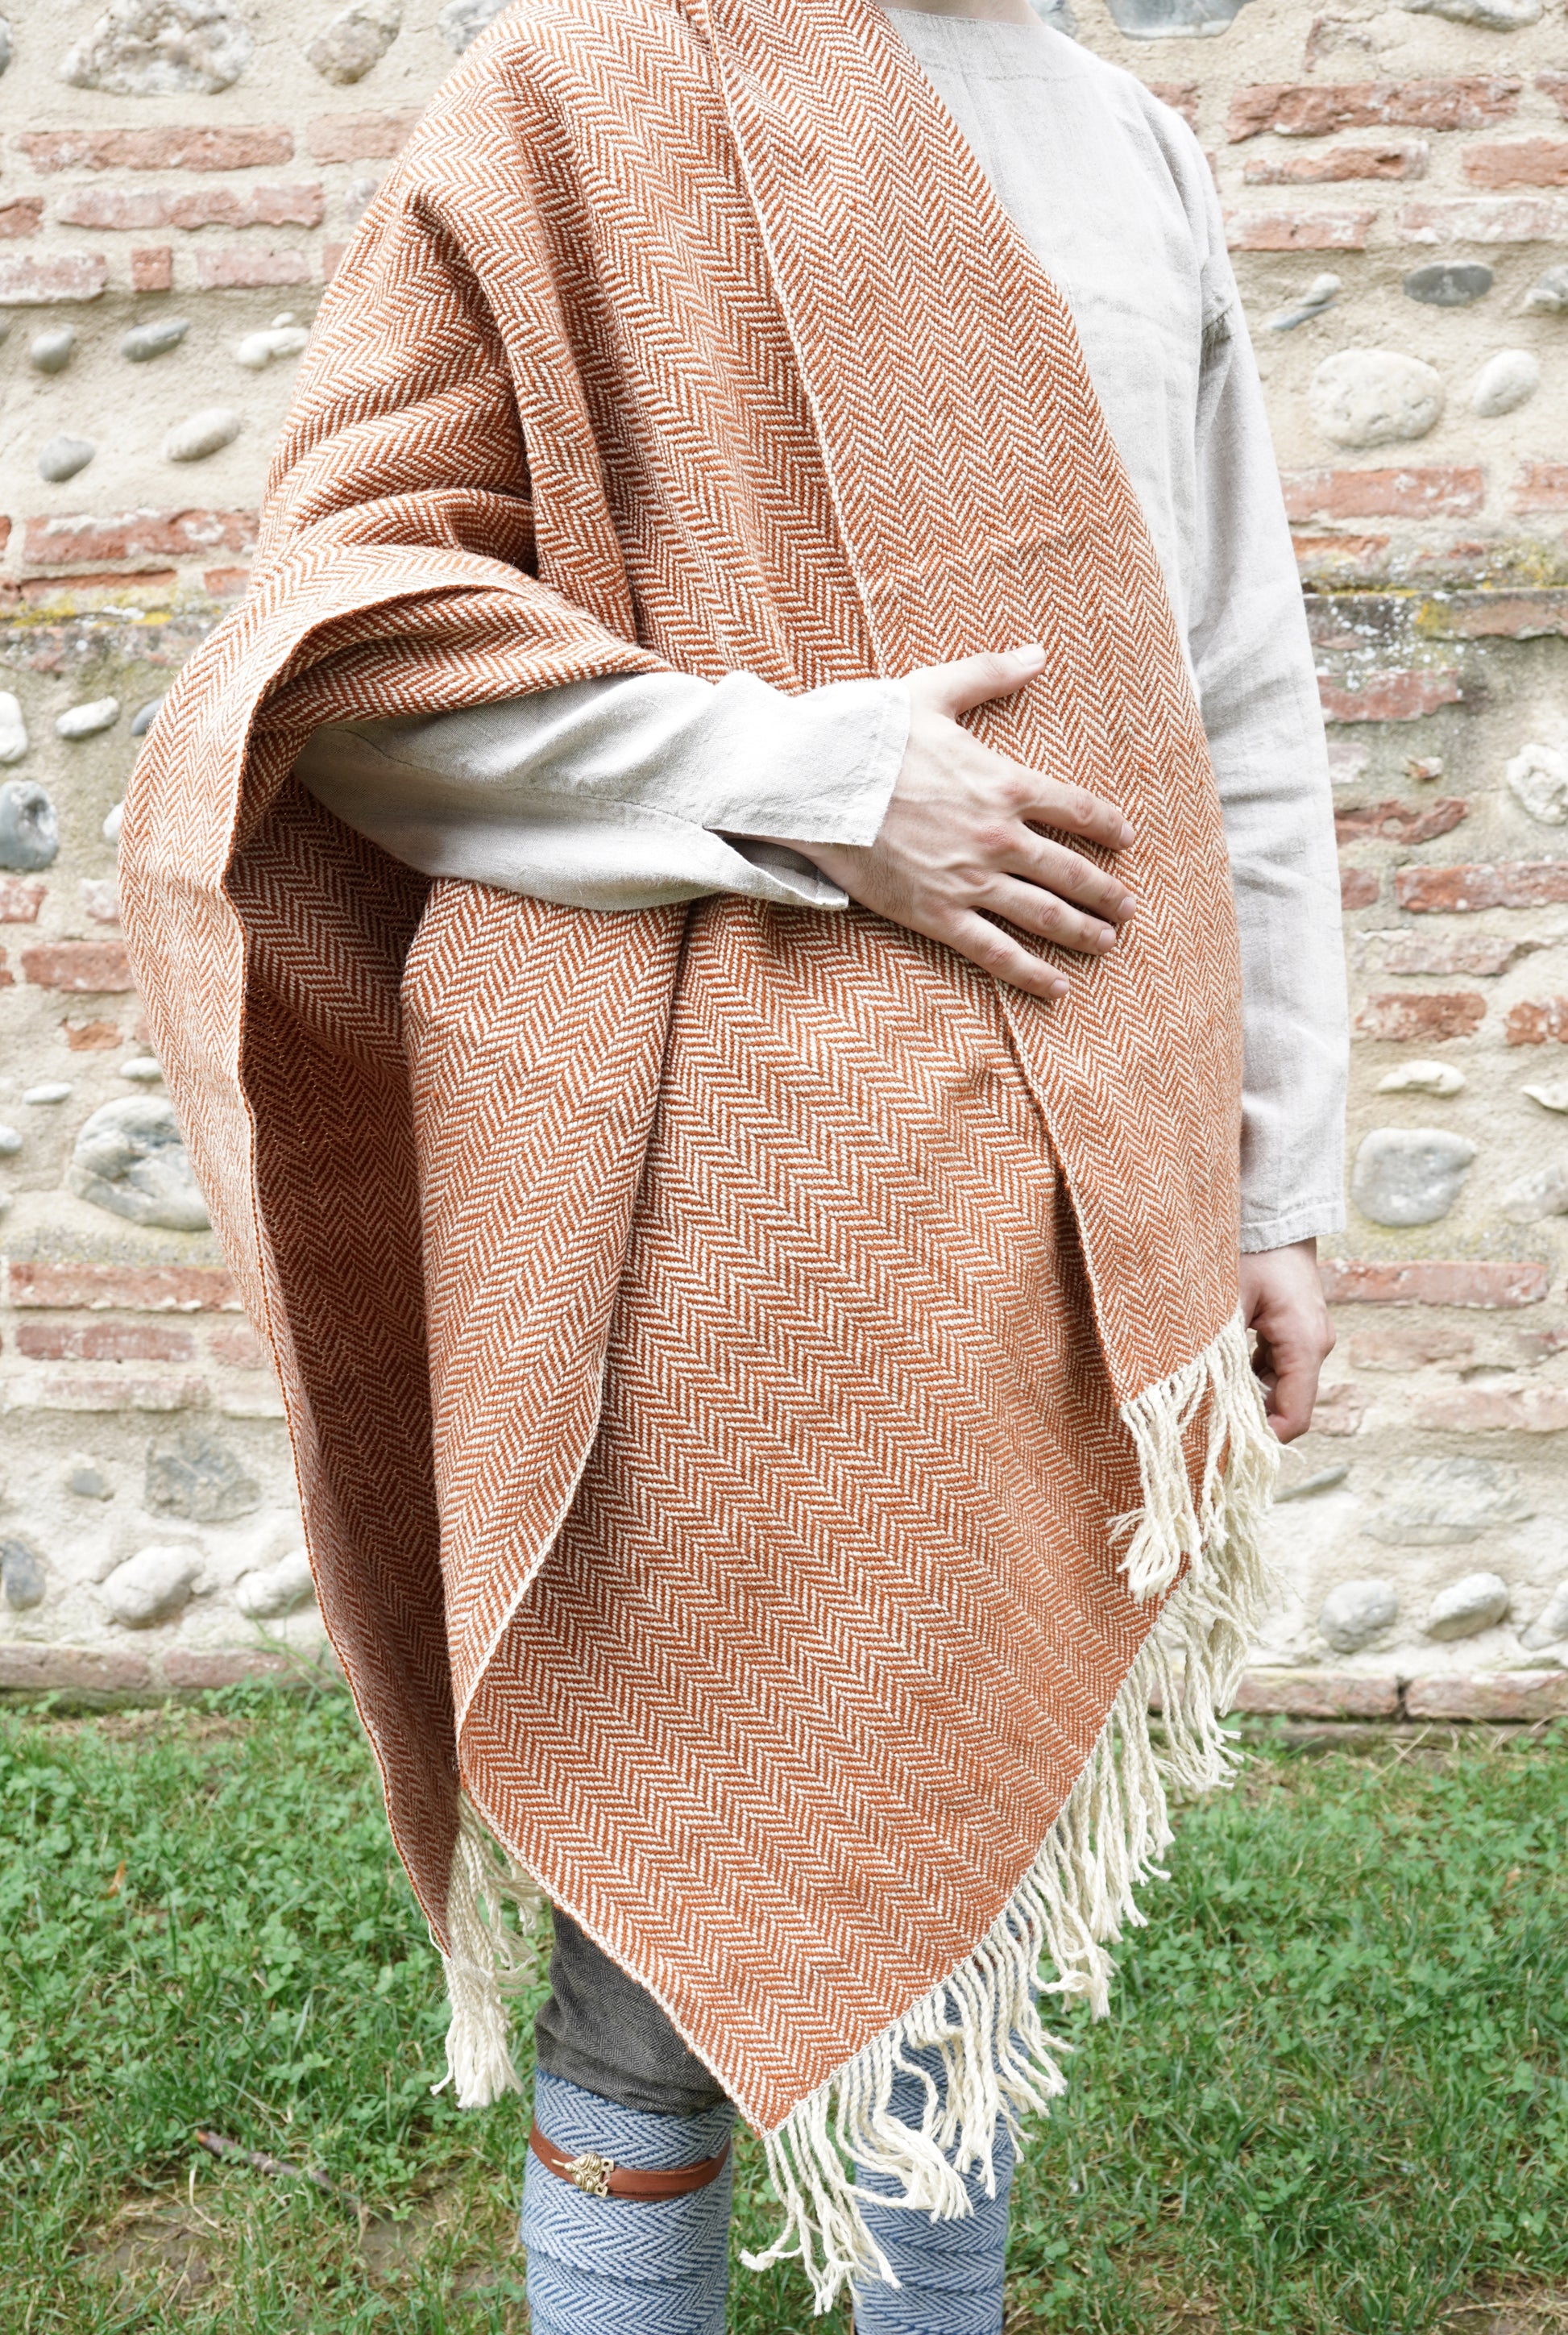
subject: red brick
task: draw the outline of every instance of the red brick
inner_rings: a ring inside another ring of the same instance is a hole
[[[153,557],[186,559],[220,552],[248,554],[256,541],[256,514],[251,511],[221,511],[209,509],[139,510],[101,518],[84,514],[32,518],[25,522],[24,557],[28,566],[74,567],[104,563],[145,561]]]
[[[125,949],[119,941],[63,941],[41,945],[22,951],[21,963],[24,978],[34,985],[62,993],[106,993],[130,991],[134,985]]]
[[[1472,591],[1452,590],[1425,604],[1420,614],[1420,631],[1428,638],[1530,638],[1568,635],[1568,592],[1560,587],[1538,586],[1509,591],[1488,587]]]
[[[1364,936],[1372,945],[1366,951],[1376,970],[1389,974],[1438,976],[1457,974],[1495,976],[1506,972],[1527,944],[1488,934],[1448,933],[1413,930],[1388,932]]]
[[[1365,908],[1375,905],[1379,897],[1381,879],[1379,871],[1370,868],[1350,867],[1341,869],[1341,907],[1346,910]]]
[[[1276,252],[1363,249],[1377,216],[1374,211],[1302,211],[1263,213],[1226,213],[1224,223],[1227,245],[1231,249]]]
[[[1321,1259],[1320,1276],[1329,1303],[1413,1304],[1491,1310],[1512,1308],[1542,1302],[1548,1293],[1548,1269],[1537,1262],[1419,1261],[1399,1263],[1350,1259]]]
[[[1496,189],[1523,186],[1540,187],[1568,186],[1568,140],[1539,137],[1505,143],[1470,145],[1463,156],[1464,173],[1473,184]]]
[[[37,1693],[76,1691],[107,1693],[146,1691],[152,1683],[152,1673],[146,1655],[123,1651],[108,1653],[55,1644],[15,1642],[0,1643],[0,1690]]]
[[[227,1270],[211,1266],[136,1267],[84,1261],[66,1263],[12,1258],[9,1263],[8,1303],[16,1309],[117,1309],[149,1312],[239,1312],[237,1288]]]
[[[1182,116],[1193,129],[1196,130],[1201,85],[1195,82],[1181,83],[1150,82],[1144,84],[1157,100]]]
[[[1509,1047],[1544,1044],[1551,1041],[1568,1043],[1568,998],[1558,997],[1553,999],[1518,1002],[1509,1010],[1505,1025],[1505,1041]]]
[[[1473,514],[1481,509],[1486,492],[1481,468],[1445,465],[1389,470],[1350,470],[1323,469],[1285,475],[1283,482],[1287,509],[1292,519],[1327,519],[1377,518],[1426,518]]]
[[[101,1020],[76,1022],[67,1019],[62,1025],[68,1048],[75,1051],[114,1049],[122,1044],[122,1035],[117,1024]]]
[[[1426,842],[1451,831],[1468,816],[1468,802],[1457,799],[1444,799],[1422,805],[1393,799],[1367,806],[1349,806],[1335,810],[1335,829],[1341,843],[1373,837],[1412,846]]]
[[[63,170],[184,170],[206,171],[238,170],[286,163],[294,158],[292,131],[281,125],[260,127],[205,127],[192,124],[102,130],[84,127],[24,133],[16,140],[37,172],[47,174]]]
[[[1389,1719],[1399,1715],[1399,1695],[1398,1681],[1394,1677],[1326,1671],[1256,1670],[1244,1673],[1233,1707],[1237,1712],[1311,1720]]]
[[[0,238],[14,239],[27,237],[35,235],[42,222],[43,198],[14,196],[0,199]]]
[[[1325,719],[1341,722],[1411,721],[1463,697],[1457,673],[1444,667],[1372,673],[1365,682],[1354,686],[1320,674],[1320,698]]]
[[[30,1381],[25,1386],[25,1400],[34,1408],[52,1410],[111,1413],[127,1411],[166,1413],[206,1407],[207,1390],[203,1381],[187,1377],[135,1378],[119,1373],[101,1378],[76,1375]]]
[[[172,250],[168,244],[150,247],[133,247],[130,255],[131,286],[133,292],[141,293],[165,292],[172,288],[173,273]]]
[[[345,241],[324,241],[321,250],[322,280],[325,284],[330,284],[335,277],[349,247]]]
[[[195,257],[197,284],[199,288],[257,288],[301,284],[311,280],[310,255],[299,248],[259,250],[247,247],[229,247],[217,251],[198,250]]]
[[[8,968],[5,951],[0,947],[0,987],[15,986],[15,976]]]
[[[1405,1709],[1411,1719],[1510,1723],[1534,1721],[1568,1714],[1568,1672],[1558,1670],[1547,1671],[1434,1673],[1415,1677],[1406,1686]]]
[[[1517,196],[1473,199],[1405,207],[1396,217],[1396,231],[1402,240],[1415,244],[1557,242],[1568,236],[1568,203],[1548,198]]]
[[[1314,1404],[1312,1421],[1312,1431],[1334,1437],[1351,1437],[1360,1430],[1366,1411],[1366,1397],[1351,1384],[1342,1382],[1320,1390]]]
[[[54,252],[46,257],[0,256],[0,305],[35,305],[95,299],[103,293],[107,281],[107,261],[102,252]]]
[[[1390,1322],[1353,1338],[1348,1353],[1353,1369],[1405,1373],[1412,1369],[1463,1362],[1473,1354],[1475,1344],[1474,1333],[1442,1323],[1419,1320]]]
[[[1535,460],[1523,465],[1516,482],[1514,496],[1514,508],[1521,513],[1568,509],[1568,463]]]
[[[398,152],[421,117],[418,109],[317,117],[307,125],[305,143],[312,157],[321,163],[338,163],[389,158]]]
[[[115,571],[29,578],[14,586],[0,580],[0,595],[25,602],[44,603],[65,596],[75,606],[89,593],[110,592],[121,596],[132,593],[168,594],[179,581],[175,570],[161,568],[126,573]]]
[[[1536,86],[1556,104],[1559,112],[1568,118],[1568,72],[1546,70],[1537,73],[1535,77]]]
[[[1263,84],[1243,87],[1233,98],[1226,132],[1231,142],[1240,142],[1268,131],[1282,136],[1320,136],[1355,128],[1401,127],[1437,131],[1482,128],[1512,116],[1524,83],[1511,75],[1476,76],[1344,84]]]
[[[17,1352],[26,1359],[45,1361],[125,1362],[130,1361],[183,1362],[196,1359],[195,1338],[189,1329],[114,1322],[23,1322],[16,1328]]]
[[[320,226],[324,213],[323,189],[317,182],[243,186],[219,184],[192,190],[88,186],[72,190],[56,204],[56,217],[67,225],[117,231],[167,228],[189,232],[211,226],[232,228],[295,225],[308,227]]]
[[[1365,1000],[1355,1020],[1356,1032],[1371,1040],[1388,1042],[1442,1042],[1472,1035],[1485,1018],[1486,1001],[1479,993],[1467,992],[1376,993]]]
[[[1292,541],[1297,560],[1304,574],[1331,574],[1342,582],[1347,570],[1364,572],[1381,566],[1389,548],[1389,538],[1379,535],[1303,535],[1293,531]]]
[[[1248,160],[1243,175],[1248,184],[1333,183],[1362,179],[1406,180],[1426,176],[1430,150],[1418,140],[1379,145],[1346,145],[1293,153],[1259,155]]]
[[[1443,1433],[1495,1433],[1557,1434],[1568,1429],[1568,1389],[1551,1387],[1486,1389],[1469,1387],[1457,1391],[1431,1394],[1414,1408],[1414,1424]]]
[[[250,570],[242,567],[224,567],[205,570],[203,576],[203,588],[213,597],[218,599],[241,597],[248,586]]]
[[[298,1676],[297,1667],[287,1657],[258,1649],[227,1652],[171,1648],[162,1656],[161,1668],[164,1680],[169,1688],[187,1691],[216,1689],[256,1680],[280,1680]]]
[[[216,1327],[208,1333],[208,1347],[211,1359],[225,1367],[247,1370],[260,1370],[271,1367],[271,1357],[249,1323],[237,1325]]]
[[[29,882],[15,875],[0,873],[0,923],[33,923],[36,920],[48,888],[42,883]]]
[[[1531,908],[1568,903],[1568,860],[1547,860],[1539,862],[1462,864],[1428,867],[1402,867],[1396,872],[1395,893],[1399,906],[1416,913],[1470,913],[1495,908]]]

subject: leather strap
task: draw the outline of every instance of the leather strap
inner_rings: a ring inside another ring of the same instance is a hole
[[[688,2166],[665,2170],[651,2170],[620,2166],[615,2161],[589,2151],[572,2158],[547,2138],[535,2122],[530,2132],[529,2148],[551,2174],[590,2196],[655,2202],[692,2193],[711,2185],[721,2172],[730,2156],[729,2141],[718,2155]]]

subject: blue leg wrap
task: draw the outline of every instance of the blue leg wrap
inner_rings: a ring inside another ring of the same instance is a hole
[[[527,2164],[520,2233],[526,2253],[528,2298],[534,2335],[724,2335],[732,2174],[731,2162],[707,2188],[660,2202],[591,2197],[550,2172],[530,2153]],[[731,2134],[735,2112],[729,2104],[692,2117],[663,2116],[627,2108],[540,2070],[536,2082],[535,2117],[546,2137],[573,2156],[592,2150],[632,2169],[676,2169],[716,2156]]]
[[[993,2151],[995,2196],[987,2196],[983,2172],[973,2168],[963,2177],[974,2210],[963,2219],[934,2221],[924,2213],[873,2204],[874,2196],[896,2193],[896,2181],[863,2171],[857,2179],[866,2221],[900,2283],[896,2288],[886,2283],[857,2285],[854,2291],[856,2335],[1000,2335],[1003,2325],[1003,2285],[1014,2150],[1004,2127],[998,2127]],[[919,2077],[904,2074],[895,2083],[892,2104],[902,2120],[914,2127],[921,2124],[928,2094]],[[926,2063],[939,2083],[939,2064],[933,2056]]]

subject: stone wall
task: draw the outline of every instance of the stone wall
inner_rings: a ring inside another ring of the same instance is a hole
[[[1278,1530],[1287,1584],[1248,1694],[1260,1709],[1512,1715],[1568,1705],[1568,26],[1562,0],[1075,0],[1080,39],[1152,82],[1193,121],[1213,160],[1265,377],[1321,658],[1339,798],[1356,1031],[1351,1228],[1324,1270],[1341,1330],[1317,1429],[1290,1458]],[[302,338],[347,236],[418,109],[489,8],[486,0],[277,0],[266,11],[233,0],[0,0],[11,11],[0,91],[0,1179],[4,1179],[0,1683],[133,1691],[203,1683],[320,1645],[296,1565],[299,1530],[276,1390],[199,1216],[116,936],[112,819],[148,706],[243,584],[262,478]]]

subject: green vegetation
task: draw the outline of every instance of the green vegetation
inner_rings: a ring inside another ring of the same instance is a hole
[[[440,1973],[388,1842],[369,1760],[344,1699],[229,1694],[193,1710],[82,1720],[0,1714],[0,2322],[8,2335],[104,2335],[163,2328],[231,2335],[442,2335],[527,2327],[512,2224],[527,2128],[520,2103],[466,2117],[430,2090],[441,2068]],[[1568,1729],[1509,1740],[1481,1733],[1312,1759],[1262,1737],[1241,1790],[1187,1814],[1170,1883],[1152,1894],[1153,1926],[1128,1943],[1114,2016],[1096,2027],[1069,2019],[1078,2050],[1070,2100],[1037,2134],[1017,2196],[1010,2335],[1409,2335],[1494,2324],[1476,2298],[1528,2291],[1544,2309],[1496,2325],[1563,2324],[1550,2294],[1568,2284]],[[799,2280],[740,2273],[731,2320],[738,2335],[803,2335],[810,2314]],[[201,2152],[197,2126],[326,2175],[368,2210]],[[750,2243],[769,2224],[754,2154],[745,2156],[741,2224]]]

